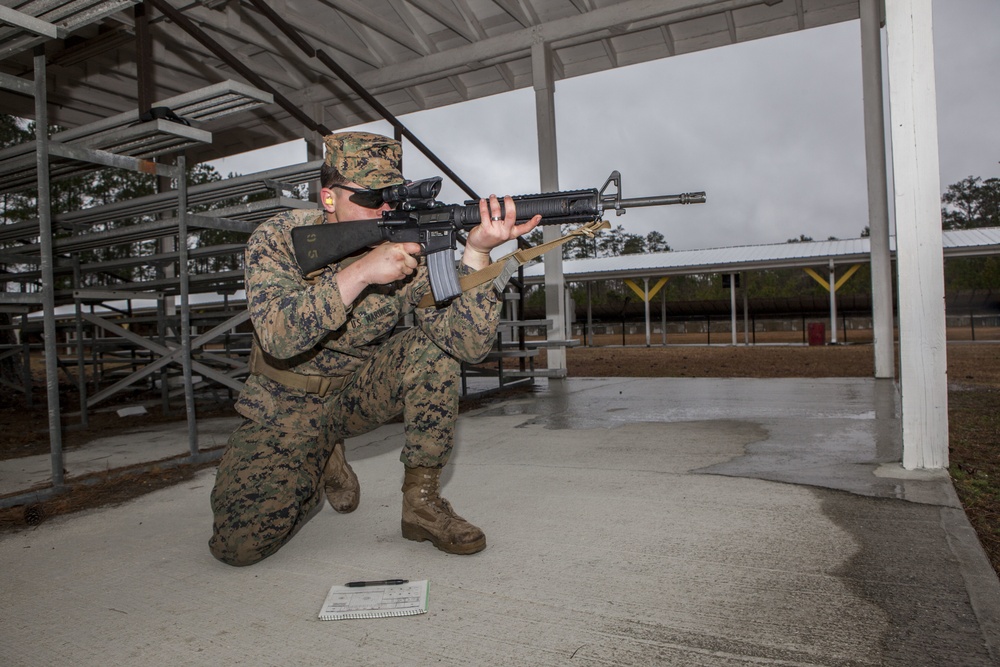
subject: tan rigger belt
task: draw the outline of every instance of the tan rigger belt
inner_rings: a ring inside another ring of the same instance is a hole
[[[256,341],[253,342],[249,362],[249,369],[252,374],[258,374],[288,387],[323,397],[342,388],[346,383],[349,376],[331,376],[307,375],[277,368],[268,364],[265,356],[259,347]]]

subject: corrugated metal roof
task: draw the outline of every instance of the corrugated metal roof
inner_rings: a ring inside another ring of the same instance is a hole
[[[309,47],[309,55],[281,32],[256,2],[196,1],[166,2],[202,33],[207,34],[295,108],[336,130],[379,119],[379,115],[311,52],[319,49],[396,116],[533,87],[532,49],[542,43],[550,48],[555,81],[639,63],[859,19],[859,0],[787,0],[780,2],[721,0],[446,0],[299,0],[269,4]],[[144,72],[152,100],[159,100],[227,79],[241,79],[245,76],[159,8],[147,8],[149,61],[140,58],[135,35],[142,27],[131,11],[116,11],[136,0],[76,0],[72,2],[0,0],[8,19],[20,15],[19,25],[49,23],[73,34],[45,41],[46,57],[53,67],[48,93],[50,121],[70,129],[138,108],[139,79]],[[273,103],[263,112],[234,114],[212,122],[213,143],[188,149],[190,164],[313,135],[287,108]],[[25,74],[32,71],[32,45],[46,40],[21,29],[0,25],[0,73],[30,83]],[[0,94],[0,112],[33,119],[34,104],[28,95]],[[85,19],[67,24],[62,18],[68,14]]]
[[[825,266],[832,259],[835,264],[868,262],[870,258],[869,238],[854,239],[755,245],[656,253],[563,261],[563,274],[568,279],[577,280],[642,277],[707,273],[728,273],[748,269],[766,269]],[[1000,254],[1000,227],[943,232],[944,254],[948,257]],[[543,283],[544,271],[541,262],[525,268],[525,280],[530,283]],[[891,239],[891,249],[895,253],[895,240]]]
[[[1000,227],[986,227],[974,229],[947,231],[943,233],[944,252],[946,256],[968,256],[1000,254]]]

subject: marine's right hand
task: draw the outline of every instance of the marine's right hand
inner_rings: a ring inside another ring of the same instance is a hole
[[[414,272],[419,264],[416,256],[421,250],[420,244],[413,242],[403,243],[384,243],[375,247],[355,264],[363,265],[362,277],[368,285],[387,284],[404,278]]]
[[[403,243],[384,243],[375,247],[363,257],[343,269],[338,275],[338,283],[342,300],[345,306],[351,305],[361,292],[369,285],[387,284],[404,278],[415,271],[418,265],[417,255],[421,250],[420,244],[413,242]]]

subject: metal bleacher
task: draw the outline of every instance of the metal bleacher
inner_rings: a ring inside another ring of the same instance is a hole
[[[189,186],[183,150],[213,141],[205,123],[273,103],[273,94],[236,81],[225,81],[153,102],[148,116],[134,109],[51,134],[36,131],[36,139],[0,150],[0,195],[37,191],[38,218],[0,223],[0,312],[7,316],[1,326],[18,334],[17,343],[0,344],[0,360],[21,355],[24,369],[22,386],[4,377],[4,386],[24,393],[30,406],[32,399],[31,352],[44,350],[52,461],[52,487],[63,484],[61,429],[60,372],[71,379],[78,388],[79,411],[64,415],[76,417],[85,428],[90,410],[130,387],[145,393],[159,387],[163,413],[171,411],[171,399],[183,395],[189,426],[189,460],[199,460],[193,392],[200,389],[238,391],[246,374],[251,335],[244,301],[239,295],[244,279],[242,264],[245,240],[259,223],[284,210],[316,207],[307,197],[308,186],[319,180],[320,160]],[[0,55],[30,49],[49,39],[62,38],[81,25],[137,3],[133,0],[104,2],[35,0],[0,6]],[[94,173],[102,169],[121,169],[158,176],[159,193],[52,214],[50,183]],[[539,347],[525,347],[523,333],[516,350],[499,343],[485,365],[464,369],[463,382],[476,373],[499,379],[500,387],[542,374],[532,366]],[[46,59],[39,48],[33,57],[34,80],[0,71],[0,92],[34,97],[36,128],[48,128]],[[189,241],[203,229],[237,233],[214,245]],[[512,359],[520,365],[505,376],[504,361]],[[95,260],[92,251],[117,249]],[[512,309],[509,336],[517,324]]]
[[[22,52],[41,44],[50,39],[62,38],[78,28],[90,24],[118,11],[136,4],[140,0],[76,0],[69,2],[62,0],[35,0],[31,2],[18,3],[17,7],[0,6],[0,22],[7,25],[0,25],[0,57]]]
[[[0,346],[0,358],[21,356],[25,370],[21,386],[5,378],[4,387],[23,392],[31,405],[32,383],[29,361],[32,350],[44,350],[53,458],[53,488],[62,485],[61,409],[58,391],[60,370],[77,383],[81,409],[75,414],[83,427],[96,404],[129,387],[158,381],[165,411],[172,396],[183,394],[191,433],[190,457],[200,457],[192,415],[195,380],[238,390],[246,365],[239,354],[229,354],[245,335],[234,331],[247,319],[245,308],[230,303],[227,295],[242,287],[243,269],[192,272],[191,267],[207,259],[242,255],[244,243],[233,242],[191,249],[188,240],[193,229],[220,229],[249,233],[260,220],[278,211],[307,205],[295,196],[297,187],[318,177],[319,162],[188,187],[183,150],[213,141],[205,123],[272,103],[274,95],[237,81],[223,81],[154,102],[148,116],[134,109],[50,135],[36,133],[36,139],[0,150],[0,195],[37,191],[38,218],[0,225],[0,284],[0,311],[18,340]],[[37,0],[0,7],[0,55],[30,49],[50,39],[62,38],[81,25],[135,4],[133,0],[110,2]],[[111,167],[160,176],[159,194],[52,215],[49,183]],[[47,128],[46,58],[38,50],[33,57],[34,80],[0,72],[0,91],[34,98],[36,127]],[[104,288],[99,277],[145,265],[147,280],[129,280]],[[218,305],[192,310],[190,295],[201,291],[221,294]],[[89,261],[87,251],[125,246],[115,259]],[[124,375],[109,387],[104,374]],[[137,252],[133,244],[141,242],[145,249]]]
[[[212,134],[194,125],[163,119],[142,121],[136,109],[86,125],[51,135],[49,150],[54,156],[50,164],[50,178],[54,180],[94,171],[98,166],[86,161],[86,154],[72,149],[88,149],[115,156],[149,159],[182,150],[197,143],[211,143]],[[152,106],[169,108],[178,118],[194,124],[203,123],[225,115],[251,109],[273,101],[270,94],[235,81],[224,81],[195,91],[158,101]],[[0,150],[0,192],[10,192],[34,185],[38,179],[34,145],[22,144]]]

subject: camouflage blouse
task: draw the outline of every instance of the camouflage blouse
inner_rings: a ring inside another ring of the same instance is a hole
[[[484,358],[494,343],[502,304],[490,283],[468,291],[444,307],[418,308],[417,304],[430,289],[427,270],[423,261],[414,274],[401,281],[367,287],[350,306],[344,306],[336,278],[345,262],[337,263],[310,279],[304,277],[293,256],[290,232],[294,227],[324,222],[322,210],[295,210],[284,212],[261,224],[252,234],[246,248],[246,287],[248,308],[258,343],[274,366],[307,375],[345,376],[351,374],[379,349],[380,344],[389,337],[405,315],[413,313],[413,321],[441,350],[462,361],[474,363]],[[249,376],[236,408],[242,415],[262,423],[274,422],[287,408],[285,401],[315,403],[323,400],[286,387],[259,375]],[[459,263],[460,275],[473,271]]]

